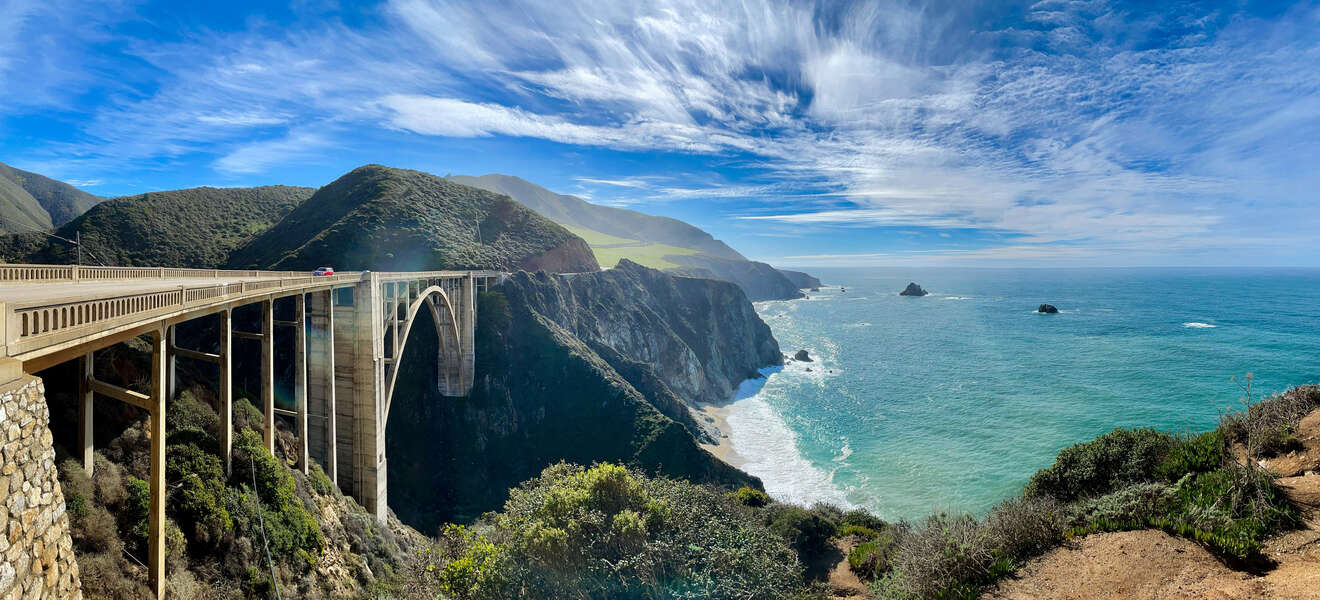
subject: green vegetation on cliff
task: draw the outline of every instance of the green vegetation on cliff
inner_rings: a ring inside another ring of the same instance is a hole
[[[268,186],[253,188],[217,188],[205,187],[128,196],[107,200],[57,230],[55,234],[71,240],[79,233],[85,249],[84,264],[103,264],[115,266],[170,266],[218,269],[226,263],[231,252],[272,226],[312,194],[313,189],[287,186]],[[70,244],[41,236],[36,247],[27,249],[18,256],[2,256],[10,261],[61,264],[72,263],[74,249]]]
[[[341,270],[518,269],[575,272],[595,271],[599,268],[585,243],[567,230],[507,197],[462,185],[423,172],[370,165],[356,169],[323,187],[279,223],[257,237],[230,258],[229,265],[238,268],[310,269],[329,264]]]
[[[85,192],[65,183],[0,163],[0,232],[25,232],[34,229],[46,230],[63,225],[100,202],[101,198]]]

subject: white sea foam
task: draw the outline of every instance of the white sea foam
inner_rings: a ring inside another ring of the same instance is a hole
[[[947,296],[942,299],[949,300],[966,300],[971,299],[971,297],[957,296]]]
[[[1214,328],[1218,327],[1217,325],[1200,322],[1184,322],[1183,326],[1187,328]]]
[[[844,328],[857,328],[868,327],[872,326],[872,323],[868,322],[858,322],[854,323],[843,325]]]
[[[745,471],[761,478],[768,493],[778,500],[806,506],[819,502],[826,502],[848,507],[854,506],[847,499],[845,492],[833,483],[832,474],[811,463],[800,452],[796,435],[763,396],[769,378],[779,376],[780,368],[762,369],[767,378],[743,381],[733,402],[728,408],[729,436],[732,450],[746,460],[740,467]]]

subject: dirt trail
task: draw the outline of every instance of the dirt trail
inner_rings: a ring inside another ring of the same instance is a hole
[[[1265,466],[1285,476],[1277,483],[1304,512],[1304,527],[1269,540],[1263,553],[1277,564],[1272,570],[1256,575],[1230,569],[1198,544],[1154,530],[1099,534],[1075,540],[1029,563],[1017,576],[982,595],[984,599],[1009,600],[1099,600],[1103,599],[1200,600],[1320,600],[1320,416],[1320,409],[1303,420],[1298,433],[1304,449],[1265,462]]]
[[[873,597],[866,585],[861,581],[851,569],[846,557],[856,544],[856,540],[848,539],[846,540],[834,540],[833,544],[842,553],[843,557],[829,572],[827,581],[830,588],[830,600],[872,600]]]

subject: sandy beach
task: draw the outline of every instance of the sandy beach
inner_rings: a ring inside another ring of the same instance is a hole
[[[727,420],[729,403],[724,405],[704,404],[699,405],[699,418],[717,428],[719,432],[718,444],[699,444],[705,449],[723,461],[735,467],[740,467],[747,461],[733,450],[729,436],[730,428]]]

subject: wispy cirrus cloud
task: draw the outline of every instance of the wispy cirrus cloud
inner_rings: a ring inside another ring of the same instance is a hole
[[[846,243],[829,232],[904,227],[1010,233],[1013,239],[973,251],[948,247],[950,255],[1031,260],[1174,250],[1186,257],[1245,252],[1238,229],[1274,228],[1282,237],[1320,226],[1315,194],[1320,178],[1314,168],[1320,134],[1320,6],[1306,1],[1283,9],[1245,4],[1044,1],[991,6],[870,1],[812,4],[773,0],[720,3],[674,0],[645,3],[492,3],[392,0],[370,11],[375,18],[352,25],[333,17],[276,25],[258,22],[236,31],[188,30],[168,41],[117,39],[112,53],[83,52],[100,69],[133,85],[100,82],[73,67],[74,49],[63,50],[47,95],[68,98],[89,87],[112,91],[81,118],[80,135],[45,144],[43,161],[106,171],[125,164],[187,164],[197,156],[218,173],[237,178],[289,165],[333,161],[328,149],[377,144],[387,154],[396,140],[544,141],[607,156],[585,167],[569,155],[562,178],[602,202],[650,205],[700,217],[718,210],[717,233],[745,237],[757,256],[799,261],[828,252],[780,256],[775,245],[756,246],[755,233],[802,236],[811,244]],[[12,0],[17,18],[0,27],[0,33],[57,32],[69,23],[44,20],[35,4]],[[32,56],[0,41],[0,79],[38,71]],[[104,22],[136,18],[127,5],[97,14]],[[70,48],[92,48],[103,40],[74,37]],[[1269,254],[1269,239],[1255,237],[1258,256]],[[934,247],[958,241],[931,235]],[[670,172],[673,161],[696,174]]]

